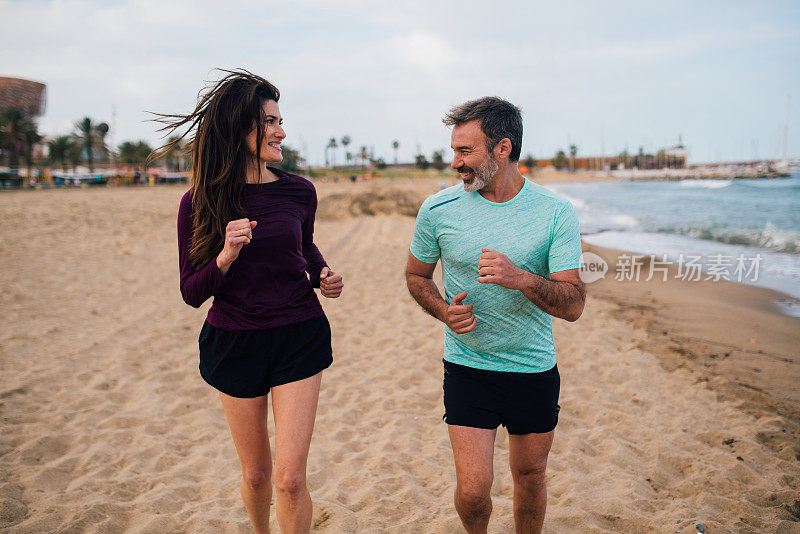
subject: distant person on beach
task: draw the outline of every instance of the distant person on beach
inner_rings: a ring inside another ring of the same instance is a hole
[[[196,109],[189,115],[160,115],[168,133],[187,125],[194,134],[192,139],[193,185],[181,200],[178,215],[178,240],[181,294],[187,304],[199,308],[210,296],[214,299],[199,336],[199,368],[202,378],[218,391],[242,468],[241,494],[255,533],[268,533],[273,478],[277,492],[276,505],[277,520],[282,532],[309,532],[313,505],[306,484],[306,465],[316,414],[322,371],[332,364],[331,329],[313,288],[318,286],[323,297],[339,298],[343,287],[342,276],[330,270],[313,240],[317,196],[312,182],[267,164],[282,162],[281,143],[286,136],[278,104],[279,90],[265,79],[245,71],[225,71],[227,75],[202,96]],[[273,472],[267,426],[267,395],[271,392],[275,430],[275,467]],[[175,146],[180,139],[161,148],[160,155]]]
[[[560,382],[553,339],[551,315],[573,322],[579,318],[584,308],[585,290],[578,273],[582,263],[578,221],[572,204],[524,178],[518,168],[522,137],[521,110],[501,98],[487,97],[454,107],[443,119],[452,129],[451,144],[454,154],[452,165],[463,182],[426,198],[418,213],[406,270],[407,286],[412,296],[426,311],[446,325],[444,347],[444,420],[448,427],[456,469],[455,507],[468,533],[486,533],[492,508],[493,455],[497,426],[504,425],[509,433],[509,458],[514,487],[514,518],[517,532],[541,532],[546,508],[545,468],[558,417]],[[441,259],[445,294],[443,298],[432,278],[435,266]]]

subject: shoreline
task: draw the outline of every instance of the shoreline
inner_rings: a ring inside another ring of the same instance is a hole
[[[609,268],[605,278],[587,285],[587,294],[613,303],[621,315],[636,328],[646,333],[647,342],[641,347],[656,355],[664,368],[671,371],[686,368],[715,392],[720,400],[732,401],[742,410],[757,417],[777,414],[784,422],[785,433],[764,437],[764,443],[790,458],[800,460],[800,372],[800,357],[797,352],[800,328],[800,318],[784,314],[776,303],[788,295],[763,287],[729,281],[705,281],[691,282],[675,279],[676,267],[670,264],[666,283],[656,278],[650,281],[615,281],[616,257],[629,252],[596,246],[582,241],[583,251],[596,253],[608,263]]]
[[[794,287],[790,278],[785,279],[771,273],[766,273],[756,282],[746,279],[739,281],[730,280],[730,282],[774,292],[773,309],[779,311],[781,315],[792,317],[800,317],[800,287]],[[784,255],[795,256],[788,252],[776,252],[753,245],[737,244],[719,240],[710,240],[689,236],[680,237],[706,247],[728,247],[734,250],[722,254],[737,254],[741,252],[751,254]],[[596,245],[591,245],[600,248],[624,251],[628,254],[649,257],[654,254],[660,257],[663,253],[663,249],[642,249],[639,243],[640,250],[629,249],[619,242]],[[542,182],[542,185],[565,183],[591,183],[603,180],[597,179],[583,181],[570,179],[559,181],[557,174]],[[592,236],[602,236],[605,231],[582,234],[582,239],[588,242]],[[607,181],[630,183],[638,180],[622,180],[608,177]],[[625,235],[626,230],[610,230],[608,233]],[[649,182],[670,181],[666,180],[648,179]],[[738,178],[720,179],[720,181],[733,180]],[[648,233],[642,230],[633,234]],[[692,248],[692,244],[687,244],[688,249]],[[708,274],[704,269],[703,276]],[[555,194],[562,194],[558,190]],[[684,249],[683,252],[691,252]]]

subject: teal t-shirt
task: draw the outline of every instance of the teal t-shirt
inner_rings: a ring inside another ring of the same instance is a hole
[[[418,260],[427,263],[442,261],[445,296],[448,303],[459,293],[467,291],[466,304],[472,304],[477,321],[476,329],[464,334],[456,334],[445,326],[444,360],[478,369],[512,372],[543,372],[553,367],[556,362],[551,316],[537,307],[520,291],[478,282],[478,265],[482,246],[505,254],[518,267],[549,279],[550,273],[582,267],[579,224],[575,211],[570,202],[526,179],[521,191],[508,202],[498,203],[487,200],[477,192],[465,192],[461,183],[426,198],[418,213],[410,251]]]

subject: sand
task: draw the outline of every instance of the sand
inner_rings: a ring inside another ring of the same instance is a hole
[[[179,295],[175,233],[176,210],[183,186],[10,192],[0,195],[2,329],[0,338],[0,530],[12,533],[69,532],[252,532],[239,493],[239,465],[217,395],[197,374],[197,338],[208,304],[198,311],[184,304]],[[576,324],[554,320],[562,381],[561,416],[548,468],[549,503],[544,532],[694,532],[698,522],[709,532],[800,532],[800,465],[797,448],[797,350],[800,321],[781,317],[769,307],[769,294],[755,288],[740,296],[711,283],[677,294],[671,281],[656,288],[604,282],[591,285],[584,315]],[[438,181],[318,184],[321,206],[315,239],[333,268],[344,275],[346,285],[342,299],[322,301],[333,327],[335,364],[325,372],[308,470],[314,509],[314,531],[333,533],[445,533],[462,531],[451,501],[455,473],[442,413],[441,366],[442,326],[416,306],[405,290],[403,271],[413,225],[407,207],[438,188]],[[513,532],[507,434],[500,430],[496,446],[492,532]],[[734,347],[722,362],[701,349],[725,341]],[[735,324],[735,337],[724,337],[724,311]]]

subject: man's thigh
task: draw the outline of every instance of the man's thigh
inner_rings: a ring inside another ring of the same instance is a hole
[[[548,455],[552,445],[555,430],[545,433],[534,433],[523,435],[509,435],[509,461],[513,477],[535,475],[544,476]]]
[[[486,429],[453,425],[447,425],[454,457],[457,477],[459,486],[482,487],[491,486],[493,478],[493,463],[494,445],[497,429]]]

